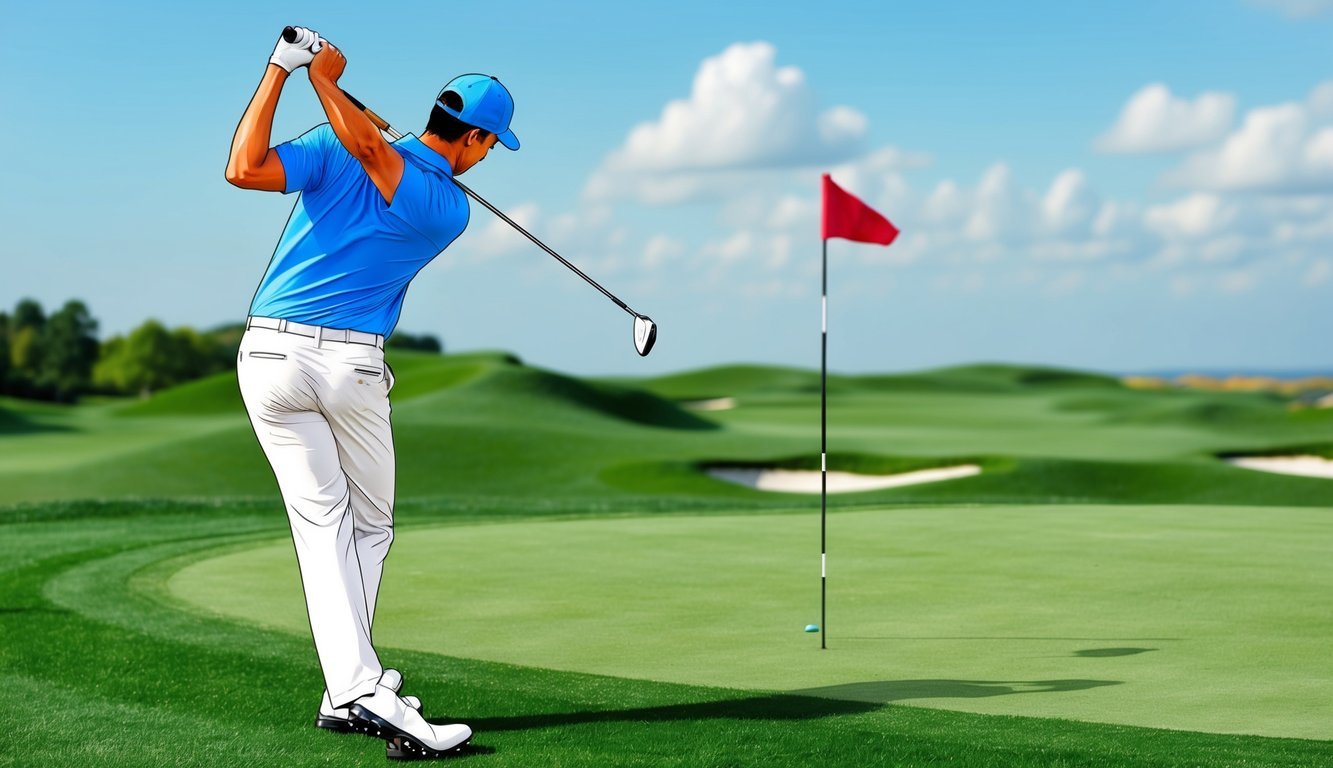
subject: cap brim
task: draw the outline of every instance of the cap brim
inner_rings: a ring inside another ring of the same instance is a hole
[[[520,145],[519,141],[512,130],[508,130],[503,133],[498,135],[497,138],[498,142],[502,144],[510,150],[518,150]]]

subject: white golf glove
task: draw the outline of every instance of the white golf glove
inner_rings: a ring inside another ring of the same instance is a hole
[[[301,27],[293,27],[296,33],[296,41],[288,42],[281,35],[269,62],[279,66],[289,73],[299,67],[308,66],[323,45],[323,41],[315,31]]]

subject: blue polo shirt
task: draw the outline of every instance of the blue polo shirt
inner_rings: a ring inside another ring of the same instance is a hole
[[[404,159],[403,176],[389,205],[358,161],[343,146],[327,122],[276,148],[286,176],[286,193],[301,192],[252,302],[249,314],[341,329],[345,328],[388,336],[397,324],[407,287],[414,276],[465,229],[470,214],[465,193],[449,180],[453,173],[447,161],[410,133],[392,145]]]

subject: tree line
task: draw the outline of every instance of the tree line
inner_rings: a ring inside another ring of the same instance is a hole
[[[132,395],[147,396],[161,389],[233,368],[244,328],[243,324],[230,324],[201,332],[187,326],[171,328],[152,318],[125,334],[98,342],[98,323],[82,300],[70,300],[49,316],[34,299],[21,299],[10,314],[0,311],[0,394],[70,403],[83,394]],[[390,337],[387,347],[441,353],[444,347],[435,335],[399,333]]]

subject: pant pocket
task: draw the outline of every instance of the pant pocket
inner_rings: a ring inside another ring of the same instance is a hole
[[[278,360],[284,360],[287,358],[286,354],[262,351],[253,351],[246,353],[242,353],[242,356],[248,356],[252,358]]]

